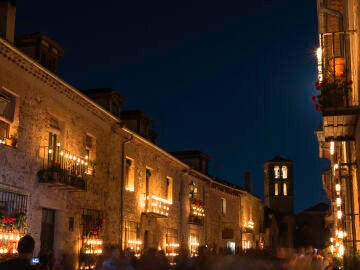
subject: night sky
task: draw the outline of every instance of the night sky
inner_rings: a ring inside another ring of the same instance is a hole
[[[129,1],[101,1],[69,0],[55,1],[41,0],[33,1],[17,0],[17,34],[43,31],[65,47],[65,53],[59,68],[59,76],[77,88],[111,87],[116,90],[125,98],[124,109],[140,109],[154,119],[153,127],[158,133],[158,145],[168,151],[200,150],[211,157],[210,174],[242,186],[244,173],[249,170],[252,175],[253,192],[263,198],[263,163],[277,155],[294,160],[295,174],[295,204],[297,212],[326,199],[321,185],[321,174],[328,162],[318,159],[318,147],[314,131],[320,124],[321,118],[311,101],[311,96],[315,94],[316,68],[315,50],[317,46],[316,0],[292,1],[279,0],[225,1],[214,0],[152,1],[147,0]]]

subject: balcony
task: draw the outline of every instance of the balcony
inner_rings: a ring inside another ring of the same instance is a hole
[[[317,97],[320,109],[323,115],[323,128],[325,140],[328,141],[336,139],[341,141],[354,139],[354,135],[357,116],[360,112],[359,101],[354,99],[352,85],[351,77],[347,74],[349,65],[348,58],[346,54],[345,40],[348,40],[350,32],[330,32],[320,34],[320,47],[317,52],[318,64],[318,81],[316,88],[322,92]]]
[[[41,154],[43,158],[43,164],[42,169],[39,170],[37,174],[39,182],[47,185],[48,187],[62,190],[73,191],[86,191],[86,185],[85,176],[88,171],[88,157],[83,157],[73,154],[66,150],[60,148],[60,145],[54,148],[48,147],[41,147]]]
[[[164,218],[168,217],[169,213],[170,207],[172,204],[172,202],[154,195],[150,195],[146,196],[146,194],[143,194],[142,199],[142,205],[145,209],[143,213],[150,216],[157,218]]]
[[[202,201],[198,199],[194,198],[190,198],[190,212],[188,222],[190,224],[199,225],[197,226],[202,226],[204,222],[205,210],[205,203]]]

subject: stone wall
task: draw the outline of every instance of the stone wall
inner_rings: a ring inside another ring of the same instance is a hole
[[[17,135],[19,144],[15,147],[0,144],[0,189],[23,194],[28,196],[27,217],[30,227],[29,232],[36,240],[36,253],[40,251],[43,209],[55,210],[54,237],[54,248],[56,255],[67,254],[67,264],[77,267],[84,227],[83,221],[84,209],[99,212],[104,223],[99,236],[107,244],[113,244],[128,247],[131,241],[137,241],[137,248],[151,247],[165,249],[167,244],[178,244],[190,249],[202,244],[210,244],[216,247],[226,247],[228,241],[236,242],[237,247],[241,245],[242,213],[251,212],[255,220],[261,220],[259,201],[245,191],[218,183],[211,178],[195,171],[160,148],[130,131],[121,127],[118,119],[112,116],[54,75],[48,72],[5,42],[0,39],[0,87],[4,89],[16,97],[15,119],[10,126],[10,134]],[[78,189],[69,190],[68,185],[57,185],[53,183],[40,183],[37,174],[47,160],[50,132],[56,134],[61,148],[69,151],[77,156],[85,157],[88,149],[92,172],[85,177],[87,187],[86,191]],[[205,215],[202,222],[195,224],[189,220],[191,209],[190,184],[194,185],[197,191],[191,195],[195,199],[204,203]],[[126,159],[132,160],[134,172],[134,189],[126,189]],[[156,197],[155,204],[161,202],[163,207],[158,213],[146,210],[146,198]],[[226,213],[221,213],[221,198],[226,199]],[[229,235],[229,231],[224,234],[225,229],[233,230],[233,235]],[[88,138],[92,138],[92,146],[88,146]],[[162,212],[169,207],[168,214]],[[246,198],[246,202],[242,203],[242,198]]]

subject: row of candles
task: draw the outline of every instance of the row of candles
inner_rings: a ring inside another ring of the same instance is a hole
[[[169,205],[172,205],[172,202],[154,195],[151,196],[144,196],[143,199],[142,206],[146,206],[146,201],[148,201],[148,206],[146,210],[147,213],[156,213],[164,216],[168,216],[170,214],[168,213],[170,208]]]
[[[337,222],[335,222],[337,229],[336,227],[335,236],[335,240],[332,236],[330,239],[331,244],[330,247],[331,252],[337,252],[338,257],[339,256],[343,256],[345,252],[344,242],[344,238],[348,235],[347,234],[342,228],[342,223],[343,214],[342,212],[341,187],[340,183],[336,183],[335,186],[335,190],[336,198],[335,202],[337,207],[336,212]],[[330,154],[332,157],[335,153],[335,142],[331,140],[330,145]],[[333,167],[333,173],[334,177],[336,175],[336,171],[339,170],[339,164],[335,163]],[[344,143],[343,146],[347,146]]]
[[[61,143],[57,143],[56,148],[49,148],[48,151],[48,158],[49,162],[52,161],[58,161],[61,168],[73,170],[76,175],[80,174],[80,175],[87,172],[88,170],[88,162],[89,157],[86,155],[84,158],[77,155],[73,154],[66,150],[60,150]]]
[[[205,211],[203,207],[199,207],[192,205],[191,207],[192,213],[193,215],[203,217],[205,216]]]

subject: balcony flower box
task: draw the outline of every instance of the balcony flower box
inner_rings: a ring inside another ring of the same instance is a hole
[[[351,86],[353,81],[349,80],[346,80],[346,75],[342,74],[340,77],[336,77],[331,79],[325,78],[322,82],[318,81],[315,84],[316,90],[320,91],[320,94],[312,97],[312,100],[315,104],[315,109],[323,112],[325,110],[331,109],[344,108],[349,106],[349,94],[352,90]]]

